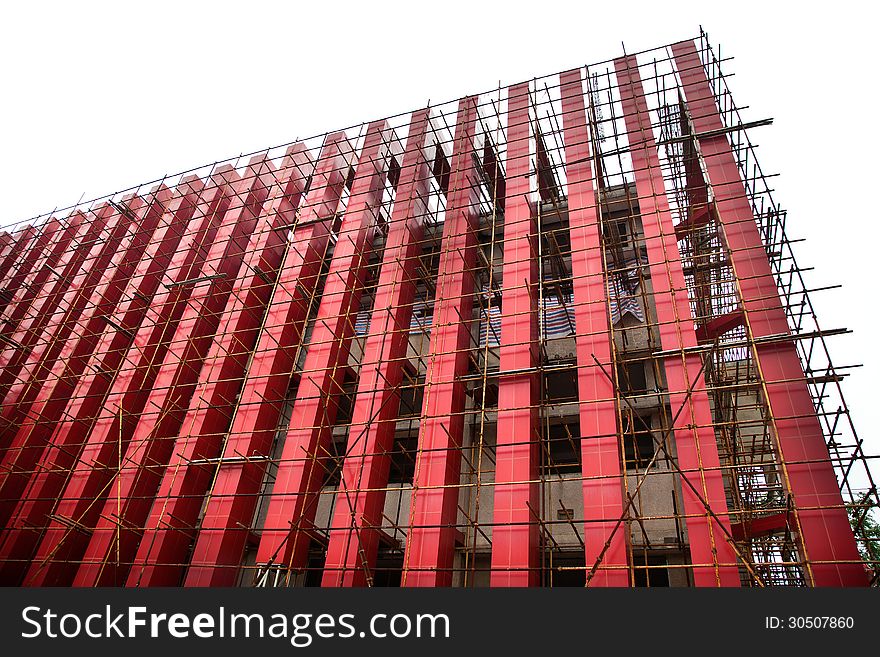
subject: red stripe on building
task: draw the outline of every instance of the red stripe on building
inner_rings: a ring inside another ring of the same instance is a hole
[[[317,459],[323,451],[328,450],[346,372],[356,316],[360,305],[369,253],[378,228],[379,214],[394,135],[385,122],[380,120],[369,125],[358,163],[348,205],[343,218],[310,340],[302,373],[270,500],[257,555],[257,564],[282,564],[293,571],[303,568],[308,556],[310,528],[314,522],[319,491],[326,472]]]
[[[11,297],[9,305],[5,301],[0,304],[0,312],[5,311],[10,304],[14,307],[5,322],[3,330],[6,335],[12,337],[34,303],[39,299],[44,287],[49,288],[57,281],[57,274],[54,270],[62,260],[69,258],[72,252],[71,243],[77,234],[87,228],[83,223],[83,215],[75,212],[69,219],[65,227],[56,231],[53,243],[47,246],[41,260],[37,262],[32,274],[27,279],[23,287],[14,280],[10,282],[7,299]],[[20,294],[14,294],[17,289]]]
[[[3,265],[7,270],[9,278],[8,282],[4,281],[4,286],[10,295],[15,295],[32,272],[40,259],[45,259],[50,249],[50,245],[56,242],[64,225],[58,219],[51,217],[40,228],[28,227],[21,234],[9,261]],[[71,223],[78,225],[82,219],[81,213],[75,212],[68,220],[68,228]]]
[[[477,97],[466,97],[459,102],[454,141],[449,189],[436,287],[423,405],[410,515],[410,529],[407,540],[401,584],[405,586],[451,586],[457,523],[461,453],[464,423],[465,384],[460,378],[468,372],[468,352],[471,346],[471,321],[475,289],[477,202],[479,179],[475,154]]]
[[[540,436],[538,417],[538,290],[537,228],[530,186],[531,155],[530,142],[531,131],[529,85],[525,83],[510,88],[507,109],[507,145],[503,256],[501,337],[498,397],[504,400],[498,409],[491,567],[491,585],[496,586],[534,586],[540,582],[539,553],[539,526],[533,515],[539,512],[538,463]]]
[[[867,584],[867,576],[859,555],[823,434],[793,341],[755,344],[753,352],[766,388],[766,397],[789,491],[794,499],[795,513],[809,579],[817,586],[863,586]],[[725,128],[694,43],[687,41],[672,46],[688,109],[706,168],[707,181],[714,195],[718,214],[738,284],[749,336],[754,339],[790,332],[771,267],[732,150],[725,134],[701,134]]]
[[[219,456],[246,370],[279,270],[286,242],[282,228],[292,222],[313,169],[312,159],[302,143],[288,149],[269,197],[217,331],[217,336],[206,359],[188,412],[182,423],[177,441],[150,514],[128,582],[140,586],[179,585],[205,496],[213,479],[215,464],[211,460]]]
[[[104,272],[124,241],[131,237],[128,233],[131,223],[130,218],[120,215],[109,203],[94,212],[95,219],[85,224],[88,228],[80,243],[67,251],[70,255],[64,267],[54,276],[53,285],[30,321],[24,321],[15,336],[22,348],[16,348],[12,362],[3,368],[0,380],[6,392],[2,407],[3,435],[14,434],[48,371],[43,368],[54,361],[65,346],[65,342],[84,309],[95,287],[100,284]]]
[[[121,212],[114,208],[105,212],[110,215],[106,228],[106,235],[96,237],[77,275],[72,280],[63,274],[55,286],[65,291],[60,303],[63,311],[54,313],[46,324],[42,334],[27,341],[33,347],[21,371],[19,379],[8,392],[4,401],[3,417],[11,427],[19,428],[36,400],[46,380],[63,369],[72,347],[71,334],[78,326],[83,315],[89,316],[89,310],[96,307],[91,297],[101,298],[106,291],[111,271],[117,270],[127,251],[137,227],[133,225],[136,218],[131,211]],[[0,487],[0,500],[16,500],[34,465],[35,450],[30,449],[32,437],[29,430],[16,431],[3,460],[3,466],[10,474]],[[7,520],[11,507],[0,503],[0,519]],[[32,337],[37,331],[32,328]],[[138,207],[142,201],[137,199]]]
[[[4,230],[0,232],[0,280],[1,282],[7,270],[7,263],[13,255],[15,245],[17,240],[8,232]]]
[[[364,586],[375,567],[390,466],[389,453],[393,450],[394,433],[400,405],[399,386],[402,380],[416,290],[416,272],[427,213],[430,174],[425,150],[429,116],[429,110],[419,110],[412,115],[404,158],[377,285],[368,335],[366,339],[337,499],[331,523],[323,580],[323,586]]]
[[[626,528],[622,523],[623,503],[618,423],[613,382],[607,373],[613,371],[612,346],[602,241],[600,235],[597,195],[593,183],[590,142],[580,68],[560,74],[571,250],[575,310],[577,374],[583,484],[585,562],[588,586],[629,586]]]
[[[265,473],[266,463],[288,393],[310,301],[316,287],[345,183],[352,161],[352,149],[344,133],[333,133],[326,138],[302,209],[290,235],[284,261],[260,335],[222,455],[223,463],[218,469],[205,509],[186,579],[186,585],[205,586],[231,585],[235,583]]]
[[[54,369],[58,375],[49,379],[17,434],[30,446],[16,460],[16,467],[24,473],[39,463],[7,526],[11,529],[0,542],[0,573],[11,568],[22,569],[15,557],[29,556],[37,540],[32,528],[47,524],[46,508],[51,506],[60,492],[67,474],[75,464],[81,444],[68,444],[54,439],[64,417],[74,417],[80,407],[75,401],[77,389],[84,383],[83,378],[90,381],[96,376],[94,371],[86,373],[87,366],[93,359],[102,336],[108,328],[126,289],[130,297],[136,288],[128,287],[137,266],[146,252],[156,233],[171,192],[163,187],[155,190],[149,202],[138,209],[137,203],[129,203],[129,208],[138,211],[141,230],[137,232],[106,287],[95,294],[88,318],[69,358],[58,360]]]
[[[14,266],[21,261],[23,257],[29,249],[29,245],[38,231],[33,225],[26,225],[15,232],[11,237],[12,241],[10,250],[4,256],[2,262],[0,262],[0,283],[12,293],[16,292],[9,287],[10,277],[14,275],[16,271]]]
[[[240,176],[227,164],[215,172],[200,196],[195,216],[191,223],[193,230],[185,234],[167,268],[154,272],[156,286],[164,278],[165,284],[143,309],[147,312],[133,339],[119,343],[115,339],[106,356],[116,367],[106,371],[113,384],[96,415],[83,417],[71,427],[86,444],[58,504],[53,521],[41,543],[37,556],[24,583],[63,585],[71,583],[102,508],[114,477],[124,460],[130,438],[169,347],[170,338],[174,333],[194,286],[180,284],[199,276],[209,249],[230,204],[231,188]]]
[[[739,586],[737,559],[732,543],[728,511],[711,412],[700,355],[684,351],[697,345],[694,323],[661,168],[636,59],[632,56],[614,60],[630,147],[630,152],[648,258],[661,346],[664,351],[676,352],[663,360],[673,422],[673,434],[682,480],[681,490],[692,563],[694,583],[698,586]]]
[[[231,203],[204,263],[201,277],[182,284],[194,286],[143,410],[140,414],[125,457],[125,467],[116,477],[113,494],[106,501],[75,580],[75,585],[90,586],[121,584],[125,582],[165,466],[170,458],[178,432],[194,391],[202,365],[212,342],[255,226],[273,178],[274,168],[263,154],[253,157],[242,179],[234,184]]]
[[[82,213],[76,212],[68,221],[68,230],[60,230],[60,223],[53,219],[48,222],[56,227],[48,229],[36,237],[10,283],[10,289],[23,288],[12,301],[14,308],[4,329],[6,339],[0,346],[0,393],[5,401],[10,391],[20,380],[20,374],[43,330],[57,312],[59,302],[70,287],[70,277],[76,274],[88,254],[88,249],[68,248],[73,237],[78,237],[83,241],[100,232],[106,220],[103,212],[93,221],[86,221]],[[53,243],[62,245],[61,259],[54,262],[55,271],[45,267],[52,255],[50,234],[57,238],[64,237],[67,232],[67,238]],[[0,419],[0,445],[5,446],[16,428]],[[0,406],[4,418],[11,411],[8,403]]]
[[[114,313],[134,270],[144,253],[162,216],[170,192],[164,187],[157,190],[146,203],[138,198],[132,199],[126,204],[133,217],[137,214],[137,227],[127,248],[118,249],[113,265],[105,273],[104,280],[94,288],[79,324],[82,328],[78,334],[73,334],[61,354],[54,361],[47,361],[46,370],[51,365],[51,372],[42,374],[42,381],[32,381],[24,400],[19,402],[20,412],[27,414],[13,440],[13,444],[22,446],[11,467],[21,474],[13,486],[13,477],[0,488],[0,498],[15,500],[22,495],[28,482],[45,475],[45,468],[38,468],[34,475],[29,475],[43,458],[45,448],[65,410],[72,394],[92,355],[99,339],[107,325],[106,319]],[[49,457],[46,465],[68,469],[74,462],[64,452]],[[24,405],[29,398],[35,398],[31,404]]]
[[[33,478],[27,493],[17,506],[10,530],[0,542],[0,578],[4,581],[21,578],[27,568],[27,563],[42,535],[32,528],[48,526],[49,517],[80,454],[92,423],[97,416],[112,382],[111,372],[116,372],[125,353],[146,312],[146,306],[152,297],[193,212],[202,184],[197,178],[184,181],[167,204],[164,214],[133,274],[123,296],[111,318],[115,326],[101,320],[94,333],[85,334],[80,342],[92,342],[89,354],[83,353],[83,371],[73,380],[61,379],[55,388],[64,388],[69,399],[63,418],[49,426],[46,454],[41,464],[42,472]],[[168,193],[157,190],[158,197],[146,215],[163,207],[161,200]]]

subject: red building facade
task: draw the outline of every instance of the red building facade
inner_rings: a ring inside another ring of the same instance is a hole
[[[768,121],[742,122],[705,35],[310,139],[151,184],[3,232],[0,264],[3,309],[0,426],[0,582],[13,585],[136,586],[564,586],[865,586],[877,570],[860,552],[873,483],[830,360],[784,230],[785,219],[755,161],[747,131]]]

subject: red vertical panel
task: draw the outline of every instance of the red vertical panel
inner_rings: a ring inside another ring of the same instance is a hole
[[[13,255],[15,244],[17,240],[6,230],[0,231],[0,282],[5,275],[7,259]]]
[[[591,586],[627,586],[629,582],[625,529],[618,524],[623,512],[622,479],[617,432],[617,416],[613,383],[605,373],[613,368],[610,328],[596,193],[593,184],[589,136],[580,69],[561,73],[561,90],[574,296],[579,407],[583,482],[585,563],[589,573],[598,562],[598,566],[587,584]]]
[[[0,262],[0,284],[14,292],[9,286],[9,278],[13,275],[15,270],[13,268],[16,263],[21,261],[23,255],[27,252],[29,244],[37,233],[37,229],[31,225],[25,225],[14,233],[11,237],[11,247],[8,253],[4,255],[2,262]]]
[[[11,294],[8,290],[4,290],[3,285],[7,273],[17,258],[16,247],[18,240],[5,230],[0,233],[0,291],[2,308],[5,308],[11,298]]]
[[[459,103],[447,206],[441,248],[426,378],[423,408],[412,498],[410,530],[407,539],[402,580],[404,586],[451,586],[457,518],[465,398],[464,384],[459,378],[468,372],[468,351],[471,346],[471,323],[475,286],[477,203],[478,174],[474,157],[477,114],[477,97],[466,97]]]
[[[648,258],[662,350],[678,352],[665,359],[664,365],[671,408],[674,419],[675,448],[682,475],[694,488],[682,481],[682,494],[695,584],[699,586],[740,586],[735,552],[728,540],[730,525],[711,411],[699,354],[683,352],[697,344],[686,285],[647,106],[635,56],[614,60],[627,131]],[[715,515],[710,515],[700,498],[704,500]]]
[[[186,581],[189,586],[230,585],[235,582],[262,484],[265,462],[258,459],[269,455],[290,382],[311,296],[315,288],[351,162],[351,146],[343,133],[334,133],[327,136],[301,212],[289,241],[279,277],[242,390],[238,407],[223,449],[223,461],[216,473],[215,482],[206,505]],[[241,460],[241,455],[257,458]]]
[[[81,332],[68,343],[73,346],[69,358],[59,357],[52,364],[52,370],[29,412],[22,422],[13,442],[23,446],[11,466],[22,476],[13,476],[3,484],[0,507],[8,500],[14,501],[18,498],[31,470],[39,461],[47,440],[52,434],[62,415],[103,331],[107,325],[103,318],[113,312],[138,261],[149,243],[163,210],[168,194],[167,190],[159,190],[150,204],[141,206],[140,201],[129,203],[129,208],[140,213],[139,225],[128,248],[120,251],[117,257],[118,265],[112,269],[106,283],[95,289],[83,320]]]
[[[313,523],[324,471],[315,458],[328,448],[338,409],[337,404],[348,363],[349,351],[372,243],[377,230],[378,213],[381,205],[393,134],[384,121],[370,123],[359,159],[349,201],[343,218],[309,344],[307,354],[280,461],[257,554],[257,564],[276,563],[285,564],[293,570],[305,567],[309,543],[307,528]]]
[[[6,519],[6,500],[12,500],[14,505],[29,480],[34,478],[29,474],[40,461],[47,443],[62,416],[79,379],[82,375],[107,324],[105,318],[113,313],[162,216],[170,192],[164,187],[155,191],[149,203],[143,203],[139,200],[127,203],[130,211],[137,214],[137,225],[129,246],[118,251],[115,266],[106,272],[106,281],[94,289],[80,324],[81,328],[68,342],[69,357],[63,353],[51,364],[51,371],[42,375],[46,383],[40,387],[33,380],[25,396],[36,397],[29,407],[20,402],[21,412],[26,414],[12,443],[21,447],[10,467],[21,476],[10,476],[0,489],[0,519]],[[58,455],[68,466],[73,463],[65,456]],[[50,367],[47,361],[45,369]]]
[[[805,559],[810,562],[809,575],[816,586],[865,586],[867,581],[825,442],[794,343],[786,341],[756,345],[754,354],[766,386],[767,398],[790,492],[793,497]],[[724,134],[704,135],[698,140],[739,288],[751,338],[790,333],[771,267],[731,148]],[[716,102],[694,43],[689,41],[675,44],[672,48],[696,134],[724,129]]]
[[[40,545],[37,557],[26,578],[25,583],[60,585],[70,585],[89,539],[89,533],[78,531],[77,526],[94,527],[118,465],[123,459],[138,417],[143,409],[169,345],[194,286],[180,284],[200,275],[205,259],[230,204],[231,187],[240,177],[229,165],[218,168],[200,197],[192,230],[183,237],[167,268],[151,269],[149,275],[155,288],[163,278],[172,282],[147,299],[146,305],[132,310],[146,313],[141,320],[141,327],[130,340],[115,340],[122,331],[118,331],[104,357],[111,365],[107,372],[113,383],[97,411],[97,416],[79,414],[76,423],[63,425],[66,430],[76,434],[73,440],[86,440],[83,451],[57,506],[56,516]]]
[[[70,400],[64,412],[65,419],[49,426],[46,440],[48,447],[38,475],[32,478],[27,496],[18,503],[13,520],[6,535],[0,542],[0,581],[15,584],[27,568],[27,562],[40,539],[40,531],[33,529],[45,526],[73,466],[80,455],[86,435],[98,413],[112,382],[112,373],[116,371],[146,312],[146,307],[153,295],[192,214],[202,185],[194,178],[183,182],[168,206],[162,221],[150,235],[151,239],[136,269],[117,311],[112,314],[112,320],[124,330],[117,330],[102,320],[100,326],[93,326],[94,331],[83,334],[77,351],[82,351],[82,371],[75,377],[61,377],[52,394],[52,402],[63,394]],[[147,211],[146,222],[148,228],[154,212],[161,212],[167,192],[158,189],[156,198]],[[84,343],[91,343],[88,352]],[[93,364],[91,369],[85,369],[88,363]]]
[[[155,500],[128,581],[130,586],[179,585],[203,499],[213,478],[214,470],[204,463],[192,465],[192,461],[215,458],[219,455],[251,353],[254,347],[283,254],[286,238],[279,229],[290,224],[293,220],[313,167],[310,155],[301,143],[289,148],[282,164],[279,181],[271,192],[259,226],[246,255],[244,263],[217,332],[217,337],[203,367],[192,403],[182,424],[181,431]]]
[[[60,317],[49,322],[38,343],[32,350],[18,382],[10,390],[5,399],[3,417],[10,423],[14,437],[4,457],[2,466],[10,473],[0,488],[0,499],[15,501],[26,483],[34,463],[35,452],[29,449],[31,436],[28,430],[16,432],[39,394],[46,379],[63,370],[71,350],[70,335],[80,324],[80,317],[89,315],[89,305],[93,295],[99,298],[108,291],[105,281],[110,280],[109,271],[117,270],[127,251],[133,235],[131,231],[135,216],[130,210],[122,213],[114,211],[106,237],[93,245],[80,275],[76,277],[63,298]],[[0,519],[5,523],[12,508],[7,504],[0,504]],[[17,476],[16,470],[23,471],[23,476]],[[143,200],[137,199],[136,203],[139,207]]]
[[[175,443],[173,439],[177,434],[195,388],[203,361],[211,345],[223,310],[227,302],[271,182],[274,168],[263,154],[253,158],[243,179],[235,185],[233,200],[204,264],[201,283],[186,283],[196,286],[190,297],[163,363],[133,433],[123,468],[116,476],[114,496],[107,498],[74,583],[81,586],[120,584],[125,581],[157,488]]]
[[[537,228],[530,194],[530,140],[529,85],[525,83],[510,88],[508,93],[507,128],[506,191],[504,221],[502,315],[498,399],[503,400],[498,411],[491,568],[491,585],[496,586],[534,586],[540,583],[539,544],[539,526],[532,513],[539,511],[538,464],[539,427],[538,422],[538,344],[537,285],[538,281]]]
[[[2,284],[5,280],[6,274],[11,267],[17,257],[16,250],[17,239],[5,230],[0,233],[0,290],[2,290]],[[3,307],[8,304],[9,297],[7,292],[3,297]]]
[[[5,284],[6,289],[12,294],[16,293],[34,269],[39,259],[45,259],[51,244],[56,241],[63,224],[53,217],[46,220],[39,230],[30,226],[21,235],[16,247],[17,258],[8,263],[9,268],[16,264],[14,269],[9,272],[9,282]],[[69,220],[78,223],[81,218],[81,213],[75,211]]]
[[[72,252],[71,243],[78,232],[83,230],[82,222],[83,216],[79,213],[74,213],[69,219],[66,226],[56,232],[55,237],[51,245],[47,245],[45,253],[41,254],[41,258],[20,294],[15,294],[15,290],[22,286],[14,280],[10,282],[9,293],[8,297],[14,307],[4,325],[3,331],[11,337],[30,308],[43,291],[44,286],[51,287],[47,282],[56,279],[57,275],[53,272],[53,268],[57,267],[64,257],[69,258]],[[0,313],[10,305],[5,302],[0,302]]]
[[[45,326],[58,311],[58,304],[70,286],[68,277],[76,274],[88,253],[88,249],[77,248],[63,248],[61,259],[54,262],[55,272],[45,266],[53,256],[50,242],[45,235],[39,235],[31,246],[41,254],[39,260],[35,264],[32,251],[28,253],[10,282],[10,290],[19,289],[12,302],[13,307],[4,329],[4,334],[13,340],[4,340],[0,347],[0,395],[5,398],[18,379],[19,374]],[[68,247],[74,235],[84,242],[102,229],[107,218],[100,216],[96,222],[88,222],[82,213],[76,212],[69,220],[69,228],[74,229],[61,244]],[[0,419],[0,444],[5,444],[8,440],[9,427]],[[64,231],[54,232],[56,238],[61,236]],[[0,406],[3,412],[9,411],[6,406]],[[57,238],[54,246],[60,246]],[[59,223],[52,219],[50,223]]]
[[[86,230],[79,245],[68,250],[65,264],[59,266],[59,275],[54,275],[50,289],[42,295],[41,301],[19,326],[14,336],[20,346],[14,348],[8,362],[4,353],[3,368],[0,372],[0,386],[5,394],[2,409],[2,434],[6,440],[17,431],[17,423],[23,414],[18,406],[21,396],[30,389],[31,377],[38,372],[45,355],[63,346],[71,321],[78,317],[92,287],[100,280],[100,276],[114,254],[130,223],[126,218],[122,217],[107,203],[92,213],[94,217],[86,223]],[[111,242],[111,235],[104,235],[104,229],[112,232],[116,242]]]
[[[394,433],[400,402],[398,387],[402,379],[404,360],[406,356],[416,287],[418,259],[427,211],[430,173],[425,152],[425,141],[429,117],[429,110],[420,110],[412,115],[402,168],[378,280],[368,336],[365,343],[340,486],[332,520],[323,580],[323,586],[363,586],[367,582],[366,571],[375,568],[380,528],[390,465],[388,453],[392,450]]]

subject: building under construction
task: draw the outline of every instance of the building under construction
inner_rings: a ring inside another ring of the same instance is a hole
[[[771,120],[744,121],[729,93],[720,55],[701,36],[360,125],[178,174],[7,228],[0,238],[0,517],[0,583],[31,586],[865,586],[877,581],[876,545],[866,531],[878,494],[839,386],[847,370],[832,366],[825,340],[843,330],[820,329],[786,232],[786,218],[755,158],[749,134]]]

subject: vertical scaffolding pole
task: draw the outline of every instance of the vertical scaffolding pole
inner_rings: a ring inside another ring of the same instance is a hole
[[[325,472],[317,460],[319,452],[328,450],[349,355],[355,317],[360,304],[369,253],[375,235],[394,135],[384,120],[369,125],[358,163],[348,205],[342,221],[312,334],[275,481],[257,554],[257,564],[281,564],[294,571],[305,567],[310,539],[308,530],[314,521],[319,492]]]
[[[47,527],[59,497],[82,452],[88,434],[97,418],[124,356],[141,324],[149,304],[194,212],[203,183],[194,177],[182,180],[168,206],[165,215],[153,234],[151,243],[139,263],[120,306],[113,326],[105,324],[103,332],[94,337],[100,339],[92,350],[92,358],[74,382],[76,386],[68,396],[70,401],[65,411],[65,418],[49,428],[51,433],[39,476],[33,479],[27,497],[19,502],[10,530],[0,543],[0,582],[17,584],[28,567],[28,562],[43,534],[34,527]]]
[[[524,83],[510,88],[508,93],[506,183],[503,252],[501,339],[498,396],[505,401],[498,409],[491,573],[491,586],[534,586],[540,582],[539,547],[539,524],[533,521],[533,512],[540,507],[538,483],[539,428],[538,417],[538,298],[537,289],[539,272],[536,216],[531,194],[529,83]]]
[[[365,343],[347,448],[331,526],[323,579],[323,586],[365,586],[368,574],[375,568],[382,516],[389,476],[390,458],[400,403],[399,386],[402,380],[416,289],[417,269],[427,213],[430,174],[425,149],[429,110],[425,109],[413,113],[399,182],[378,280],[368,336]]]
[[[477,97],[471,96],[460,100],[457,115],[448,199],[444,225],[431,334],[410,515],[410,530],[407,541],[401,582],[403,586],[451,586],[453,571],[462,441],[464,425],[465,383],[460,379],[468,370],[475,286],[478,175],[475,153],[477,114]]]
[[[597,566],[588,586],[629,586],[626,532],[617,527],[623,512],[622,477],[614,385],[605,372],[613,370],[611,326],[606,298],[603,251],[587,121],[580,68],[560,74],[568,202],[568,209],[575,310],[577,374],[583,484],[585,561],[587,570]]]
[[[754,345],[753,353],[762,378],[782,466],[789,491],[794,499],[795,515],[809,581],[815,586],[865,586],[867,579],[825,442],[793,340],[782,340]],[[706,166],[706,173],[737,281],[749,337],[752,341],[772,335],[790,334],[789,328],[766,252],[731,148],[723,131],[724,127],[716,102],[694,43],[687,41],[674,44],[672,50],[700,150]]]
[[[198,277],[230,203],[231,187],[240,177],[230,165],[224,165],[216,170],[201,194],[193,224],[195,229],[184,236],[166,269],[157,272],[156,286],[163,276],[172,281],[151,298],[140,329],[129,342],[122,344],[112,343],[119,351],[109,350],[106,358],[114,358],[116,369],[109,372],[114,379],[96,418],[88,416],[71,427],[87,443],[58,503],[56,516],[41,543],[37,556],[24,582],[45,585],[69,585],[72,581],[108,494],[110,484],[122,464],[132,433],[170,345],[170,339],[179,323],[193,286],[181,283]],[[68,519],[88,530],[80,532],[62,519]]]
[[[190,297],[144,408],[137,421],[126,455],[126,464],[116,476],[114,495],[106,500],[75,581],[80,586],[120,585],[125,581],[134,558],[151,505],[193,393],[203,361],[213,341],[222,312],[225,307],[273,178],[274,168],[264,154],[252,158],[243,177],[234,187],[232,203],[206,259],[200,280],[186,281],[182,284],[197,286]]]
[[[684,276],[649,114],[635,56],[615,59],[615,65],[631,156],[653,290],[661,347],[666,352],[674,352],[663,359],[670,405],[674,416],[673,435],[682,478],[691,483],[682,482],[682,495],[695,584],[699,586],[739,586],[740,582],[735,551],[729,540],[730,524],[713,423],[700,355],[686,350],[698,345]]]
[[[128,581],[129,585],[146,586],[179,585],[205,496],[213,478],[214,464],[209,462],[218,457],[235,405],[281,263],[286,241],[281,229],[293,220],[313,168],[312,158],[302,143],[289,148],[282,162],[280,179],[270,195],[261,220],[232,293],[198,383],[155,500]]]
[[[332,133],[326,137],[303,207],[290,235],[287,250],[241,394],[204,512],[186,578],[187,586],[228,586],[235,583],[261,488],[266,464],[294,371],[296,358],[311,299],[315,290],[352,158],[352,147],[343,133]]]

